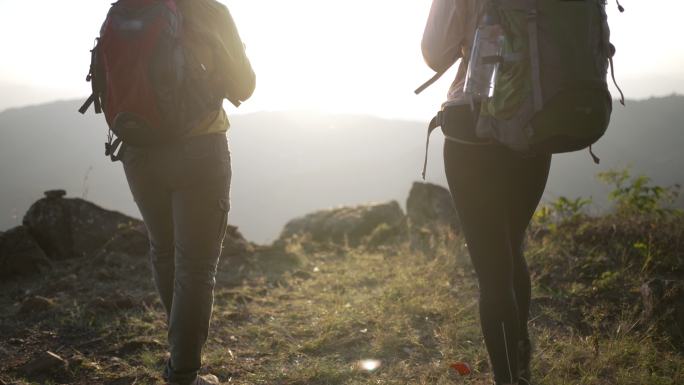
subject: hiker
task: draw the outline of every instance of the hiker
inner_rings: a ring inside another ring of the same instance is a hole
[[[438,74],[415,92],[421,92],[461,58],[460,64],[441,111],[430,124],[427,134],[440,125],[445,136],[444,163],[448,185],[457,211],[480,288],[479,308],[481,325],[496,384],[530,384],[531,343],[528,328],[531,294],[530,276],[523,252],[525,233],[544,191],[551,163],[551,154],[587,148],[602,136],[608,125],[612,104],[606,81],[606,72],[615,50],[608,40],[609,34],[604,5],[597,2],[548,2],[493,0],[433,0],[422,42],[423,59]],[[563,43],[563,38],[571,49],[573,61],[569,63],[557,58],[557,51],[540,55],[538,51]],[[586,39],[574,41],[574,31]],[[566,32],[553,36],[554,28]],[[482,56],[487,49],[490,56]]]
[[[227,8],[215,0],[122,0],[114,3],[102,28],[100,39],[94,51],[89,79],[93,84],[93,95],[80,111],[85,112],[90,104],[95,104],[96,112],[103,109],[111,131],[106,153],[114,160],[121,159],[131,191],[148,230],[154,280],[167,316],[170,354],[162,377],[171,385],[188,385],[219,384],[218,378],[212,375],[199,376],[202,350],[207,338],[212,310],[216,270],[227,226],[227,217],[230,207],[231,158],[226,136],[229,123],[222,105],[224,97],[236,105],[250,97],[255,87],[255,76],[234,22]]]

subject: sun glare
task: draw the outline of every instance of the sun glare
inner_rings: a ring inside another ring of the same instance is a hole
[[[381,365],[381,361],[373,359],[365,359],[367,360],[362,360],[358,362],[358,366],[361,370],[369,372],[372,372],[378,369]]]
[[[254,97],[238,111],[297,109],[360,113],[390,117],[428,118],[442,101],[449,83],[450,74],[419,98],[412,94],[412,90],[433,74],[423,63],[420,48],[420,40],[431,1],[353,0],[342,2],[315,0],[220,0],[228,6],[236,21],[257,74],[258,85]],[[73,0],[67,3],[44,0],[19,1],[0,0],[0,34],[7,60],[0,61],[0,84],[18,84],[62,91],[64,98],[80,97],[88,93],[88,86],[83,80],[89,60],[89,50],[111,1]],[[683,92],[684,74],[681,70],[684,59],[684,52],[664,36],[677,36],[666,32],[667,28],[676,28],[672,18],[684,11],[684,6],[673,0],[667,0],[655,7],[642,3],[624,0],[626,12],[620,15],[612,1],[607,5],[617,51],[616,68],[618,79],[627,83],[628,96],[637,98],[656,93]],[[26,22],[25,14],[31,14],[31,23]],[[31,12],[38,7],[42,12]]]

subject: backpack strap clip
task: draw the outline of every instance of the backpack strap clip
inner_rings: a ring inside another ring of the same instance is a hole
[[[110,131],[108,134],[108,140],[105,144],[105,156],[109,156],[112,162],[116,162],[122,159],[123,153],[125,150],[125,146],[122,146],[122,139],[118,138],[114,139],[114,134]],[[119,150],[117,153],[117,149]]]

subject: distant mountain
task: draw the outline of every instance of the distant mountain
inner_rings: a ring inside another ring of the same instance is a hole
[[[338,115],[304,112],[264,112],[234,116],[229,136],[233,153],[232,211],[229,219],[252,240],[263,242],[275,238],[285,222],[292,218],[320,208],[372,201],[405,200],[412,181],[420,178],[425,142],[425,123],[387,120],[368,116]],[[0,112],[0,230],[18,224],[28,206],[47,189],[64,188],[73,196],[85,196],[96,203],[134,215],[138,215],[119,163],[112,163],[102,155],[106,129],[102,117],[91,114],[82,116],[76,112],[80,101],[67,101]],[[657,183],[666,185],[684,182],[684,138],[681,134],[684,124],[684,96],[674,96],[629,102],[625,108],[616,104],[612,124],[607,135],[593,148],[603,161],[600,166],[595,166],[587,152],[556,156],[545,199],[553,199],[558,196],[593,196],[599,207],[605,207],[606,188],[596,181],[595,174],[606,169],[631,165],[636,173],[649,174]],[[442,138],[437,134],[432,137],[428,180],[445,185],[441,155]]]
[[[0,112],[6,109],[20,106],[33,105],[41,103],[51,102],[62,99],[71,99],[69,98],[63,98],[65,94],[72,94],[75,92],[57,88],[43,87],[13,84],[0,81]]]

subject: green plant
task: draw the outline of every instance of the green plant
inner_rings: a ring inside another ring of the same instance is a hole
[[[597,174],[600,180],[614,188],[608,197],[615,203],[617,212],[621,214],[654,214],[660,216],[679,213],[680,212],[669,207],[677,198],[680,190],[680,186],[676,185],[665,187],[652,184],[652,180],[648,177],[643,175],[636,176],[632,176],[629,167],[621,170],[611,170]]]
[[[591,203],[591,199],[579,197],[575,199],[570,199],[564,196],[561,196],[555,201],[551,203],[553,209],[557,218],[560,222],[575,221],[583,214],[583,210]]]
[[[654,255],[653,249],[650,240],[648,244],[640,241],[633,244],[634,249],[637,251],[644,261],[642,265],[641,271],[643,272],[649,269],[653,261]]]
[[[556,230],[559,224],[564,224],[578,221],[584,214],[584,210],[592,201],[589,199],[580,197],[573,199],[562,196],[552,202],[543,205],[535,212],[533,220],[539,226],[547,228],[553,231]]]
[[[605,290],[610,288],[616,285],[616,283],[620,280],[621,276],[619,272],[615,271],[604,271],[599,278],[593,281],[594,287],[595,287],[601,290]]]

